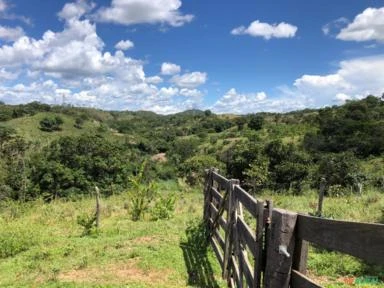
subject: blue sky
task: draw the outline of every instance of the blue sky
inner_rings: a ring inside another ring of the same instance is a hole
[[[194,108],[212,110],[217,113],[233,113],[240,114],[268,111],[280,112],[339,104],[350,99],[358,99],[370,94],[380,96],[384,91],[384,2],[364,0],[312,1],[296,0],[292,1],[244,0],[237,1],[165,0],[54,0],[0,0],[0,101],[13,104],[37,101],[52,104],[69,104],[113,110],[150,110],[158,113],[167,114]]]

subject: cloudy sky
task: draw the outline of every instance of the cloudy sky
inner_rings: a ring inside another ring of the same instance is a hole
[[[148,110],[164,114],[172,113],[194,108],[211,110],[217,113],[231,113],[242,114],[263,111],[288,111],[311,107],[340,104],[349,99],[358,99],[369,94],[380,95],[384,92],[384,2],[367,0],[326,0],[318,1],[298,0],[290,1],[250,0],[231,1],[215,0],[87,0],[0,0],[0,101],[13,104],[37,101],[52,104],[69,104],[113,110]]]

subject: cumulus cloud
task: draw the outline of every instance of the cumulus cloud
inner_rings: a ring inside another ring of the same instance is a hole
[[[65,20],[78,19],[85,14],[91,11],[95,8],[95,3],[91,2],[89,2],[86,0],[77,0],[76,2],[70,3],[66,3],[63,8],[58,14],[60,18]]]
[[[251,23],[248,27],[242,26],[233,29],[231,32],[232,35],[249,35],[255,37],[262,37],[268,40],[272,38],[290,38],[294,37],[298,29],[297,27],[293,25],[288,23],[282,22],[278,24],[270,24],[261,22],[257,20]]]
[[[4,0],[0,0],[0,12],[2,12],[6,10],[7,8],[7,4]]]
[[[0,24],[0,39],[2,39],[6,41],[15,41],[21,37],[25,35],[24,30],[20,27],[14,27],[1,26]]]
[[[116,49],[122,50],[126,50],[130,49],[134,47],[134,43],[132,41],[128,40],[122,40],[118,42],[115,46]]]
[[[186,23],[191,22],[194,16],[190,14],[183,14],[179,11],[183,3],[179,0],[160,0],[156,1],[150,0],[112,0],[110,7],[103,7],[98,10],[95,15],[95,20],[102,22],[117,23],[115,24],[129,25],[145,23],[154,24],[158,23],[165,24],[176,27],[184,25]]]
[[[80,106],[89,106],[114,110],[134,110],[145,109],[164,113],[181,111],[190,107],[195,107],[201,103],[201,97],[192,97],[192,93],[197,95],[197,91],[180,90],[177,86],[165,87],[157,87],[164,80],[159,76],[146,77],[143,61],[125,56],[121,49],[112,53],[105,50],[105,44],[97,33],[95,24],[84,16],[93,9],[93,4],[89,2],[80,0],[73,3],[67,3],[57,15],[64,21],[64,30],[56,32],[48,30],[38,39],[26,36],[22,36],[13,43],[0,46],[0,99],[8,103],[23,103],[33,101],[39,101],[51,104],[61,104],[62,98],[68,103]]]
[[[181,71],[181,67],[178,65],[172,63],[164,62],[161,66],[161,74],[166,75],[173,75],[179,73]]]
[[[159,76],[155,75],[157,76],[147,77],[146,79],[146,83],[153,84],[158,84],[163,82],[163,79]]]
[[[337,39],[349,41],[356,41],[360,42],[365,41],[384,41],[384,7],[380,8],[369,8],[365,9],[362,13],[357,15],[353,21],[347,27],[343,28],[337,36]]]
[[[192,72],[190,73],[186,73],[182,75],[174,75],[171,79],[170,81],[179,87],[192,89],[197,87],[205,83],[207,79],[207,73],[203,72]]]
[[[358,99],[366,96],[370,94],[375,95],[381,95],[384,90],[384,55],[373,56],[353,59],[340,62],[338,70],[334,73],[326,75],[305,75],[295,80],[293,85],[295,89],[294,92],[298,94],[304,95],[313,99],[315,106],[329,105],[333,102],[338,102],[350,99]]]

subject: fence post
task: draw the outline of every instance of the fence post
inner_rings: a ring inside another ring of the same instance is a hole
[[[206,179],[204,187],[204,218],[205,222],[209,224],[210,212],[210,203],[212,199],[211,190],[213,183],[212,173],[213,171],[217,172],[218,170],[214,168],[210,168],[207,172]]]
[[[326,181],[324,177],[322,177],[320,181],[319,199],[318,204],[318,209],[316,215],[316,216],[321,217],[322,215],[323,200],[326,186]]]
[[[288,288],[289,286],[294,247],[295,243],[294,231],[297,218],[297,214],[286,210],[278,209],[273,209],[272,215],[271,230],[268,241],[268,247],[266,247],[267,257],[265,273],[264,275],[265,279],[265,288]]]

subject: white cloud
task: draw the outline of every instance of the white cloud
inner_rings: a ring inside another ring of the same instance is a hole
[[[334,35],[336,30],[340,30],[342,26],[349,23],[348,19],[344,17],[341,17],[337,19],[326,24],[322,27],[322,32],[323,30],[324,35]]]
[[[0,46],[0,99],[8,103],[23,103],[33,101],[39,101],[51,104],[61,104],[64,97],[65,102],[80,106],[88,106],[114,110],[140,110],[144,109],[161,112],[173,111],[179,111],[200,105],[201,101],[199,97],[191,98],[181,94],[187,92],[176,87],[156,87],[164,80],[159,76],[146,77],[144,70],[144,61],[128,57],[120,50],[113,52],[105,51],[105,44],[96,32],[96,25],[89,20],[82,17],[91,10],[93,4],[85,1],[65,4],[62,11],[58,13],[59,17],[64,20],[64,29],[58,32],[46,31],[40,39],[24,36],[18,39],[14,43]],[[155,107],[169,107],[163,109]]]
[[[0,0],[0,12],[2,12],[6,10],[7,8],[7,4],[4,0]]]
[[[122,40],[118,42],[115,46],[116,49],[122,50],[126,50],[130,49],[134,47],[134,43],[132,41],[128,40]]]
[[[156,24],[156,23],[167,24],[175,27],[184,25],[186,23],[191,22],[194,16],[189,14],[184,15],[179,10],[182,4],[181,0],[159,0],[155,1],[151,0],[112,0],[110,7],[103,7],[97,11],[95,17],[97,21],[114,23],[126,25],[129,25],[145,23]]]
[[[232,35],[243,35],[247,34],[254,37],[262,37],[268,40],[272,38],[290,38],[294,37],[298,29],[297,27],[293,25],[288,23],[282,22],[278,24],[270,24],[261,22],[257,20],[250,23],[249,27],[241,26],[233,29],[231,32]]]
[[[58,14],[59,17],[65,20],[78,19],[85,14],[88,13],[94,9],[95,5],[93,2],[89,2],[86,0],[77,0],[76,2],[72,3],[66,3],[63,8]]]
[[[9,13],[10,8],[12,8],[13,4],[9,5],[9,2],[8,2],[4,0],[0,0],[0,19],[11,20],[18,20],[23,22],[26,24],[31,25],[32,23],[31,19],[22,15],[12,14],[14,13]]]
[[[6,41],[15,41],[21,37],[25,35],[24,32],[24,31],[21,27],[17,27],[13,28],[14,27],[1,26],[0,24],[0,39],[2,39]]]
[[[366,96],[370,94],[375,95],[381,95],[384,90],[384,54],[376,56],[352,59],[340,62],[339,68],[335,73],[326,75],[305,75],[295,80],[293,93],[304,95],[312,99],[316,107],[320,106],[329,105],[335,101],[344,101],[348,99],[358,99]]]
[[[203,94],[200,90],[196,89],[192,89],[182,88],[179,93],[180,93],[180,95],[187,97],[198,98],[203,96]]]
[[[163,79],[160,77],[156,75],[157,76],[147,77],[146,79],[146,83],[151,84],[158,84],[163,82]]]
[[[359,41],[357,42],[366,41],[384,41],[384,7],[380,8],[369,8],[365,9],[362,13],[357,15],[352,23],[350,23],[347,27],[343,28],[337,36],[337,39],[349,41]]]
[[[174,75],[171,79],[170,81],[179,87],[192,89],[197,87],[205,83],[207,79],[207,73],[203,72],[192,72],[190,73],[186,73],[182,75]]]
[[[181,71],[181,67],[178,65],[171,63],[167,62],[163,62],[161,68],[161,74],[166,75],[173,75],[179,73]]]

